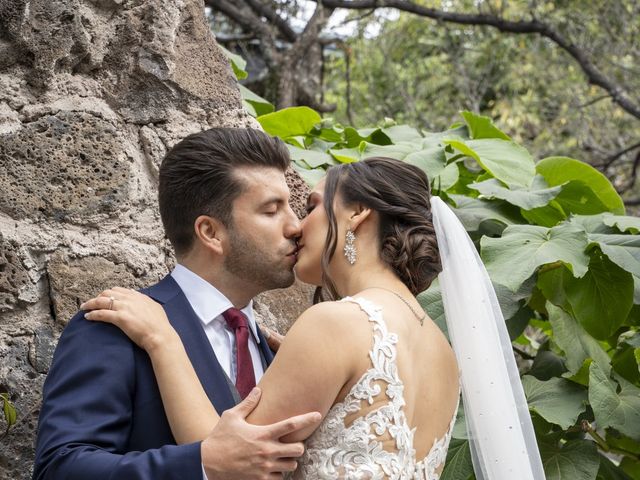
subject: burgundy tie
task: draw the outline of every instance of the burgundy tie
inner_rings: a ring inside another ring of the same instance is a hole
[[[235,308],[230,308],[222,314],[227,323],[228,327],[234,332],[236,341],[236,360],[237,368],[235,385],[242,399],[244,399],[256,385],[254,370],[248,344],[249,335],[249,331],[247,319],[241,311]]]

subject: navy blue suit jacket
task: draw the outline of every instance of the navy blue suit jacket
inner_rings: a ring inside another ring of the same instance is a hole
[[[146,353],[129,340],[117,327],[105,323],[86,321],[81,311],[70,322],[60,338],[44,388],[42,409],[40,414],[33,480],[65,479],[70,480],[135,480],[198,479],[202,477],[200,442],[177,446],[170,430],[150,361]],[[182,291],[170,275],[159,283],[143,291],[163,306],[171,323],[180,336],[197,374],[207,394],[219,413],[234,406],[234,400],[224,373],[213,352],[201,324]],[[258,332],[260,349],[269,365],[274,358],[262,334]]]

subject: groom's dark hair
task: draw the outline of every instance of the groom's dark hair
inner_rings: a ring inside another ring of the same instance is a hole
[[[290,164],[290,157],[287,148],[281,140],[270,136],[261,131],[248,128],[214,128],[190,135],[174,146],[163,159],[159,172],[159,208],[166,235],[173,246],[177,255],[184,254],[190,250],[195,239],[194,228],[195,219],[201,215],[208,215],[217,219],[227,226],[231,225],[232,203],[243,191],[245,186],[241,178],[233,173],[235,168],[242,167],[274,167],[284,172]]]

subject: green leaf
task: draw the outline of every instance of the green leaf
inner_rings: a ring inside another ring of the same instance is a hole
[[[587,244],[585,232],[577,227],[566,225],[561,225],[548,229],[543,227],[528,225],[512,225],[505,229],[501,238],[493,238],[483,237],[481,241],[482,251],[482,257],[493,281],[509,287],[513,292],[542,265],[560,261],[569,266],[575,276],[581,277],[587,272],[589,259],[584,250]]]
[[[14,425],[17,419],[17,413],[12,403],[9,398],[8,394],[2,393],[0,396],[3,402],[3,411],[5,420],[7,425],[7,429]]]
[[[358,161],[362,158],[360,149],[358,146],[353,148],[331,149],[329,151],[332,156],[340,163],[350,163]]]
[[[597,244],[600,248],[609,258],[613,262],[623,269],[631,273],[637,277],[640,277],[640,235],[606,234],[589,234],[588,238],[591,245]]]
[[[598,251],[594,251],[591,255],[588,272],[581,278],[577,279],[571,277],[569,273],[565,272],[564,285],[567,299],[575,317],[585,329],[589,333],[597,339],[605,340],[613,334],[624,322],[633,304],[633,291],[634,287],[632,275],[611,262]]]
[[[626,474],[620,467],[616,465],[612,462],[606,457],[600,454],[600,467],[598,473],[597,480],[634,480]]]
[[[504,186],[496,179],[492,179],[477,183],[470,184],[468,187],[479,191],[484,197],[501,199],[526,210],[530,210],[545,206],[562,191],[562,186],[551,187],[547,187],[542,177],[536,176],[531,187],[527,188],[522,188],[514,187],[512,190]]]
[[[590,368],[589,400],[597,423],[600,428],[612,427],[636,441],[640,441],[640,389],[622,379],[620,381],[621,391],[617,393],[618,386],[595,361]]]
[[[378,156],[388,157],[400,160],[404,160],[408,155],[417,151],[422,147],[417,143],[407,142],[403,142],[390,145],[378,145],[366,142],[360,146],[361,156],[362,159]]]
[[[555,377],[559,377],[568,370],[565,367],[563,358],[551,351],[547,350],[540,350],[536,356],[530,369],[527,375],[531,375],[540,380],[545,381]]]
[[[559,264],[557,268],[551,268],[543,272],[539,272],[536,284],[538,288],[544,295],[547,300],[555,305],[560,307],[567,312],[573,313],[567,298],[566,293],[565,283],[574,277],[565,265]]]
[[[639,358],[637,356],[640,351],[640,348],[635,348],[632,346],[624,343],[618,347],[612,359],[612,364],[614,371],[631,383],[637,384],[640,380],[640,363],[638,362]]]
[[[495,126],[490,118],[485,116],[475,114],[469,111],[463,111],[462,114],[469,129],[471,138],[475,139],[490,138],[497,138],[505,140],[512,140],[504,133]]]
[[[446,159],[443,147],[434,146],[434,147],[427,148],[408,154],[403,161],[421,168],[425,172],[430,180],[431,180],[438,176],[444,169],[446,165]]]
[[[468,440],[463,440],[455,438],[452,438],[447,453],[447,457],[443,471],[440,480],[467,480],[473,473],[473,467],[470,449]]]
[[[407,125],[397,125],[381,129],[382,133],[383,133],[390,139],[392,143],[396,144],[400,142],[421,142],[423,138],[421,134],[414,128]]]
[[[446,191],[456,184],[459,178],[459,169],[457,163],[451,163],[445,167],[440,174],[433,179],[432,184],[441,191]]]
[[[560,378],[553,378],[547,381],[541,381],[531,375],[524,375],[521,380],[530,409],[534,410],[547,421],[557,425],[565,430],[576,423],[579,415],[584,411],[587,400],[587,390],[567,380]]]
[[[617,233],[616,230],[606,225],[605,221],[607,218],[614,217],[610,213],[607,212],[594,215],[572,215],[569,221],[572,224],[583,228],[587,233],[612,234]]]
[[[623,233],[628,231],[633,234],[638,234],[640,231],[640,217],[623,216],[609,215],[611,216],[606,216],[603,220],[605,224],[609,226],[618,228]]]
[[[309,169],[301,167],[296,163],[294,161],[292,164],[293,168],[297,171],[304,181],[312,188],[326,175],[326,171],[321,168],[313,169]]]
[[[551,444],[544,442],[540,444],[540,451],[546,476],[546,480],[595,480],[600,463],[595,443],[584,440],[574,440],[568,442],[562,446],[555,444]]]
[[[421,293],[416,297],[422,308],[436,324],[447,337],[448,339],[448,331],[446,323],[446,319],[441,295],[441,291],[437,279],[431,285],[428,289]]]
[[[528,151],[514,142],[500,139],[491,138],[465,141],[453,140],[445,140],[444,143],[450,145],[462,153],[476,160],[484,170],[491,173],[494,177],[508,185],[516,185],[522,187],[529,187],[532,183],[535,173],[535,165],[531,156]]]
[[[547,227],[552,227],[565,220],[567,217],[559,203],[554,200],[551,200],[548,205],[530,210],[522,210],[521,214],[529,223]]]
[[[289,137],[308,134],[322,119],[318,113],[311,109],[303,106],[304,107],[293,107],[287,108],[263,115],[258,117],[257,120],[265,131],[270,134],[285,139]]]
[[[577,214],[586,215],[597,214],[603,212],[607,212],[609,209],[607,205],[603,203],[590,186],[580,180],[572,180],[562,185],[562,190],[558,195],[555,200],[566,214]]]
[[[612,185],[605,176],[590,165],[568,157],[548,157],[537,163],[536,168],[537,172],[542,175],[550,186],[561,185],[572,180],[577,180],[582,182],[588,186],[594,193],[599,200],[606,206],[608,210],[618,215],[624,215],[625,211],[622,200]]]
[[[255,117],[269,113],[274,111],[274,106],[269,102],[263,98],[257,95],[242,85],[238,84],[245,107]]]
[[[456,205],[453,210],[458,218],[463,224],[466,230],[471,232],[478,231],[482,223],[489,220],[494,220],[502,223],[507,226],[520,222],[510,206],[503,202],[492,201],[477,199],[463,195],[452,194],[448,196],[454,201]]]
[[[240,80],[246,78],[248,74],[245,69],[247,61],[239,55],[231,52],[222,46],[218,45],[221,49],[225,55],[230,61],[233,71],[237,79]]]
[[[566,366],[571,374],[575,374],[581,369],[586,359],[593,359],[594,363],[598,363],[605,372],[609,373],[611,369],[609,357],[597,341],[584,330],[577,321],[561,309],[548,302],[546,306],[549,316],[549,320],[553,329],[553,336],[555,343],[566,353]]]
[[[327,165],[333,165],[337,163],[332,156],[326,153],[315,150],[302,149],[292,145],[287,145],[291,158],[295,161],[303,161],[311,168],[315,168]]]

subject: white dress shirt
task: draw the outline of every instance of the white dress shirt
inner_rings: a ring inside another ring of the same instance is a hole
[[[237,368],[235,337],[234,332],[228,328],[222,313],[228,309],[235,306],[218,290],[208,282],[182,265],[177,264],[171,275],[181,288],[194,311],[202,323],[206,335],[220,365],[231,380],[235,383]],[[264,372],[261,356],[258,345],[259,341],[256,323],[252,306],[254,301],[250,301],[248,305],[241,309],[247,318],[251,334],[249,338],[249,348],[253,365],[256,383],[260,380]]]
[[[201,321],[206,335],[218,361],[229,378],[235,383],[237,372],[237,365],[235,339],[234,332],[228,328],[222,313],[234,305],[218,290],[208,282],[182,265],[177,264],[171,275],[183,292],[194,311]],[[247,318],[251,334],[249,338],[249,349],[253,365],[256,383],[260,380],[264,372],[262,361],[258,345],[260,341],[257,334],[257,328],[252,306],[254,301],[250,301],[248,305],[241,309]],[[203,480],[208,480],[203,465],[202,466]]]

